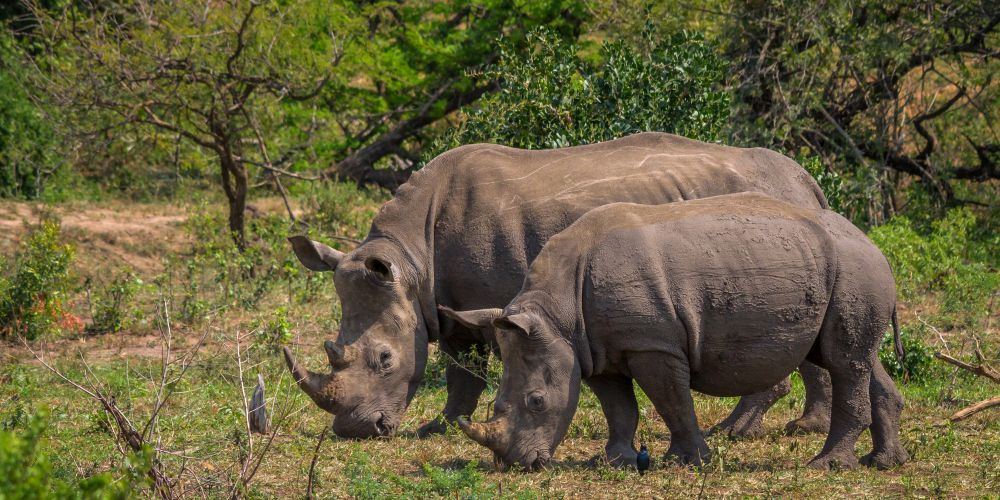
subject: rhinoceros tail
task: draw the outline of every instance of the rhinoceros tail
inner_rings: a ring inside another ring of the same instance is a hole
[[[897,361],[903,367],[906,355],[901,340],[897,317],[897,311],[895,305],[892,312],[891,321],[893,332],[894,349]]]

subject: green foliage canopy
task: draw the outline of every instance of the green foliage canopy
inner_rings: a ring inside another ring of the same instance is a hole
[[[487,71],[486,77],[500,81],[500,90],[488,96],[469,112],[467,121],[452,134],[450,146],[475,142],[492,142],[529,149],[562,147],[597,142],[644,131],[664,131],[708,141],[718,141],[729,112],[730,97],[723,89],[725,64],[710,45],[699,36],[684,33],[659,40],[651,33],[646,34],[644,46],[638,48],[621,41],[603,43],[594,61],[584,57],[576,44],[563,41],[547,32],[539,31],[529,35],[531,50],[525,54],[504,43],[498,64]]]
[[[24,69],[17,47],[18,41],[5,30],[0,30],[0,198],[16,198],[33,199],[41,196],[46,181],[61,165],[54,133],[48,119],[24,89]]]

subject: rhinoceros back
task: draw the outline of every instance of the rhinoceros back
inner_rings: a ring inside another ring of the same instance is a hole
[[[734,395],[766,388],[786,375],[804,358],[818,335],[839,274],[840,258],[844,248],[855,248],[848,257],[862,256],[866,263],[872,257],[862,255],[874,249],[863,234],[833,212],[795,207],[754,192],[659,206],[612,204],[593,210],[551,240],[532,265],[525,289],[555,298],[553,304],[577,303],[578,311],[563,310],[563,314],[577,314],[592,348],[595,371],[617,363],[620,353],[681,347],[691,363],[693,388],[713,395]],[[586,278],[577,280],[566,270],[580,269]],[[740,382],[752,380],[753,387],[742,387]],[[775,358],[776,351],[788,355]]]
[[[612,141],[562,149],[532,151],[487,144],[464,146],[440,155],[399,190],[396,199],[386,205],[373,224],[372,235],[388,235],[412,248],[407,250],[426,258],[428,279],[432,279],[436,301],[465,309],[502,306],[518,292],[529,265],[547,240],[593,208],[616,202],[659,204],[739,192],[758,191],[801,207],[825,207],[827,202],[810,176],[795,162],[771,150],[735,148],[696,141],[669,134],[643,133]]]

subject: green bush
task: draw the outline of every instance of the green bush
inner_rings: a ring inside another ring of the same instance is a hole
[[[61,159],[55,154],[58,150],[51,125],[52,119],[44,114],[25,92],[22,75],[25,70],[19,56],[14,38],[0,22],[0,198],[16,198],[35,199],[42,195],[46,181],[61,168]]]
[[[708,141],[717,141],[730,112],[730,95],[723,90],[726,65],[713,48],[698,35],[684,33],[662,39],[648,29],[639,48],[620,41],[603,43],[594,61],[583,56],[578,46],[543,30],[528,34],[530,50],[526,53],[515,52],[507,43],[502,43],[499,62],[484,75],[499,82],[501,91],[488,95],[469,113],[466,121],[432,152],[438,153],[449,147],[476,142],[490,142],[531,149],[562,147],[603,141],[643,131],[663,131]]]
[[[359,188],[353,181],[317,183],[302,187],[309,212],[305,218],[311,228],[322,234],[332,234],[361,240],[365,238],[372,221],[377,214],[380,206],[389,199],[388,193],[379,189]]]
[[[91,324],[86,327],[87,331],[91,333],[115,333],[131,326],[142,316],[142,310],[136,305],[136,299],[143,286],[142,280],[130,269],[123,269],[106,284],[99,286],[91,296],[91,305],[93,309]]]
[[[52,219],[45,219],[29,233],[26,240],[14,257],[12,276],[0,282],[0,337],[11,337],[22,336],[30,340],[61,330],[79,330],[82,326],[82,321],[66,311],[68,297],[73,281],[70,268],[75,252],[74,245],[61,242],[59,221]]]
[[[132,497],[134,485],[145,484],[144,475],[148,468],[148,452],[146,458],[133,456],[126,463],[127,468],[125,476],[116,480],[111,473],[102,473],[75,483],[69,483],[55,478],[48,458],[42,451],[43,435],[45,431],[47,413],[43,410],[32,416],[21,432],[11,431],[0,431],[0,499],[122,499]]]
[[[905,217],[895,217],[888,223],[871,230],[869,236],[887,257],[895,275],[898,290],[904,299],[913,299],[926,292],[938,293],[941,303],[941,313],[956,326],[970,326],[982,321],[988,313],[988,305],[1000,285],[1000,272],[986,263],[973,260],[977,255],[969,250],[977,247],[977,242],[970,237],[974,232],[977,222],[975,215],[967,208],[951,209],[944,218],[933,221],[929,230],[920,231]]]
[[[907,381],[919,382],[929,380],[937,366],[934,361],[932,349],[920,340],[926,332],[922,324],[915,334],[911,334],[911,329],[901,328],[900,338],[905,354],[904,360],[901,364],[895,354],[893,334],[891,332],[885,337],[879,353],[879,357],[887,372],[893,377]]]
[[[288,345],[292,340],[292,324],[288,317],[288,307],[280,306],[274,312],[273,316],[269,319],[263,320],[258,319],[251,323],[251,330],[255,332],[254,339],[254,348],[275,353],[279,352],[283,346]]]

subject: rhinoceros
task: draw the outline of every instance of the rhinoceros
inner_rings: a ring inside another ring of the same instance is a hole
[[[561,149],[530,151],[490,144],[466,145],[440,155],[412,177],[376,215],[367,239],[348,255],[304,237],[290,238],[295,254],[309,270],[333,272],[343,314],[338,338],[324,342],[330,365],[329,373],[306,371],[286,350],[286,361],[302,389],[322,408],[334,414],[333,431],[344,438],[393,434],[424,373],[429,342],[437,341],[442,352],[456,359],[469,352],[487,353],[495,343],[492,330],[471,329],[438,314],[438,303],[462,310],[502,306],[517,294],[529,265],[547,239],[593,208],[615,202],[658,204],[736,192],[757,191],[802,207],[826,208],[826,201],[816,182],[794,161],[771,150],[734,148],[661,133],[644,133],[602,143]],[[608,454],[630,464],[635,458],[633,441],[638,412],[629,379],[612,375],[587,380],[606,408],[616,408],[607,418],[631,422],[631,431],[609,437]],[[442,416],[449,422],[474,410],[485,383],[461,367],[446,368],[448,399]],[[742,404],[727,422],[737,422],[736,433],[756,428],[765,410],[788,389],[787,382]],[[818,370],[804,370],[804,380],[811,381],[809,395],[822,404],[807,405],[804,421],[823,422],[829,418]],[[418,435],[444,431],[446,425],[438,419],[419,428]]]
[[[797,207],[757,193],[741,193],[656,206],[617,203],[594,209],[549,240],[531,265],[523,287],[506,308],[444,313],[470,327],[495,326],[504,369],[491,420],[484,423],[457,422],[469,437],[492,450],[501,462],[536,470],[550,459],[575,414],[581,381],[609,375],[634,379],[649,397],[672,433],[665,459],[685,464],[701,464],[711,456],[695,416],[691,389],[713,396],[749,395],[781,381],[806,358],[829,371],[832,381],[832,421],[825,445],[809,466],[821,469],[858,466],[854,446],[861,432],[871,426],[874,450],[861,461],[882,469],[904,463],[908,458],[897,437],[903,399],[879,361],[878,350],[890,321],[899,339],[895,319],[895,282],[886,258],[859,229],[832,211]]]

